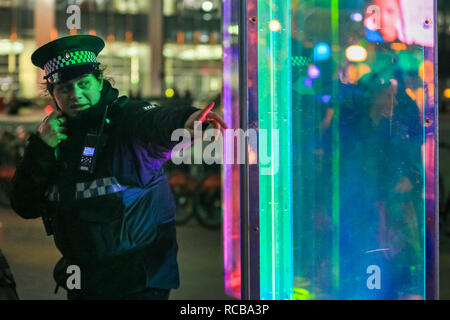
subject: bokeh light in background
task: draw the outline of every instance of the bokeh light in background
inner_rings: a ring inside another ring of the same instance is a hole
[[[279,21],[277,20],[273,20],[269,23],[269,27],[271,31],[276,32],[281,30],[281,25]]]
[[[320,69],[315,65],[310,65],[308,68],[308,74],[311,79],[316,79],[320,77],[321,73]]]
[[[355,45],[348,47],[346,50],[346,56],[349,61],[356,62],[361,62],[366,60],[368,56],[368,54],[367,50],[363,47],[359,45]]]
[[[426,83],[430,83],[433,81],[434,77],[434,64],[432,61],[426,60],[420,65],[419,70],[419,75],[420,79],[425,81]]]
[[[448,88],[444,90],[444,97],[448,99],[450,99],[450,88]]]
[[[48,114],[52,113],[53,111],[53,107],[51,105],[47,105],[45,108],[45,113]]]
[[[363,15],[360,13],[355,13],[351,14],[351,19],[356,22],[361,22],[363,19]]]
[[[322,43],[317,44],[314,49],[314,60],[319,61],[326,60],[330,58],[331,54],[330,46],[326,43],[322,42]]]
[[[165,94],[167,98],[171,98],[173,97],[175,93],[174,89],[170,88],[168,88],[167,90],[166,88]]]
[[[313,80],[310,78],[306,78],[303,83],[306,87],[311,88],[313,87]]]
[[[210,1],[204,1],[202,4],[202,10],[206,12],[208,12],[212,10],[213,8],[213,3]]]
[[[391,44],[391,48],[396,51],[402,51],[407,50],[407,46],[403,43],[397,42]]]
[[[331,101],[332,97],[331,95],[324,95],[321,97],[321,101],[325,104],[329,103]]]

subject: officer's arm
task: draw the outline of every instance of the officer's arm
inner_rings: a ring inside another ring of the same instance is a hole
[[[140,107],[139,110],[134,110],[131,121],[126,125],[129,125],[132,131],[132,135],[140,139],[145,142],[150,142],[170,150],[180,142],[178,141],[172,141],[172,135],[175,130],[179,129],[183,130],[188,117],[200,109],[188,106],[149,106]]]
[[[22,160],[17,167],[15,174],[12,181],[12,190],[10,198],[12,209],[24,218],[29,219],[41,217],[44,204],[44,194],[49,184],[49,178],[55,168],[56,160],[54,154],[54,149],[49,146],[40,139],[37,134],[33,134],[30,138]]]

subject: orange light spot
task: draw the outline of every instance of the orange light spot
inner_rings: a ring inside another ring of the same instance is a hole
[[[51,32],[50,33],[50,39],[52,40],[56,40],[58,36],[58,30],[56,28],[52,28]]]
[[[127,31],[125,34],[125,38],[126,42],[127,42],[129,43],[133,41],[133,32],[131,31]]]
[[[362,63],[358,65],[358,75],[359,79],[358,80],[365,75],[371,72],[371,70],[370,66],[364,63]]]
[[[444,97],[448,99],[450,99],[450,88],[448,88],[444,90]]]
[[[392,42],[391,47],[394,51],[403,51],[407,49],[407,46],[403,43],[393,43]]]
[[[347,76],[350,83],[355,84],[356,84],[359,79],[358,72],[358,70],[356,66],[352,64],[353,65],[349,65],[347,71]]]
[[[216,33],[212,32],[210,34],[210,44],[217,44],[217,38]]]
[[[177,43],[179,44],[183,44],[184,42],[184,32],[182,31],[178,31],[177,34]]]
[[[196,44],[200,43],[200,32],[198,31],[194,31],[193,36],[194,43]]]
[[[426,60],[420,65],[419,71],[419,75],[421,79],[427,83],[432,83],[434,80],[434,65],[432,61]]]
[[[407,88],[406,91],[407,95],[413,100],[416,101],[417,97],[415,92],[410,88]]]
[[[51,105],[47,105],[45,108],[45,113],[48,114],[52,113],[53,111],[53,107]]]

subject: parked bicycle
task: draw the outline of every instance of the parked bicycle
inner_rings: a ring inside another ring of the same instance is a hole
[[[177,206],[177,211],[175,220],[177,225],[183,225],[187,223],[194,217],[203,227],[214,230],[220,228],[222,217],[221,184],[221,179],[220,166],[214,167],[209,166],[210,170],[196,166],[190,166],[177,168],[171,167],[168,171],[168,179],[175,197]]]

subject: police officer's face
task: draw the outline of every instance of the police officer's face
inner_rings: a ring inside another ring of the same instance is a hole
[[[53,98],[64,114],[69,117],[74,117],[79,112],[87,109],[98,103],[101,97],[101,91],[103,87],[103,80],[98,80],[94,75],[90,74],[60,84],[56,84],[53,90]]]

